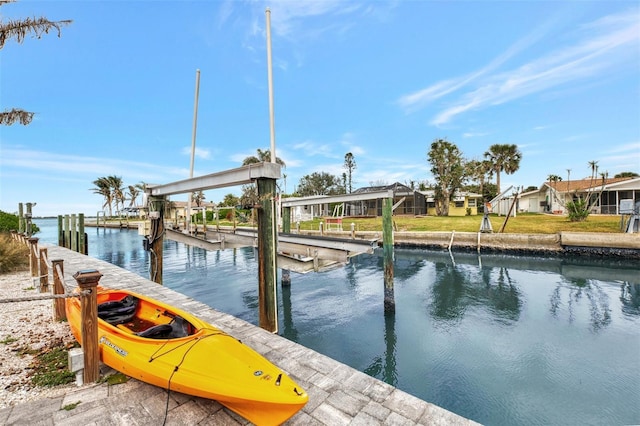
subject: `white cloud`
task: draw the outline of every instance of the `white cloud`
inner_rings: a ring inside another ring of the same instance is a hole
[[[211,154],[209,149],[202,148],[196,147],[195,150],[195,157],[203,159],[209,159]],[[191,148],[192,147],[188,146],[187,147],[183,147],[182,151],[181,151],[183,155],[191,155]]]
[[[492,73],[509,59],[539,39],[547,32],[548,24],[517,43],[480,70],[465,76],[436,83],[426,88],[400,98],[397,103],[409,113],[430,102],[460,90],[473,83],[474,87],[470,88],[450,101],[450,106],[441,111],[431,120],[431,124],[438,126],[447,123],[460,114],[472,110],[505,103],[526,96],[539,93],[574,82],[583,81],[589,78],[599,78],[617,67],[638,66],[631,59],[637,52],[638,43],[640,39],[640,21],[636,11],[628,12],[604,17],[581,28],[579,34],[582,38],[570,45],[561,47],[550,53],[507,71]]]

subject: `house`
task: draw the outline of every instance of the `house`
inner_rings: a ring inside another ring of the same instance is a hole
[[[640,201],[640,177],[632,178],[626,177],[624,178],[587,178],[579,180],[552,182],[546,182],[541,185],[540,189],[519,194],[518,199],[517,212],[525,212],[566,214],[566,203],[580,198],[585,199],[589,198],[593,201],[592,214],[621,214],[620,205],[624,199],[623,205],[629,204],[634,205]]]
[[[478,215],[478,206],[482,201],[482,195],[474,193],[462,191],[456,191],[449,201],[449,216],[457,216]],[[427,207],[427,215],[436,215],[435,190],[422,191],[422,194],[426,197]]]
[[[424,194],[398,182],[390,185],[362,187],[352,192],[354,194],[365,194],[369,192],[374,192],[388,190],[393,191],[393,204],[394,206],[393,215],[413,215],[415,216],[427,214],[426,209],[426,199]],[[345,214],[349,216],[382,216],[382,200],[379,199],[375,200],[369,200],[356,202],[345,204]]]
[[[185,219],[187,215],[188,205],[188,201],[169,201],[165,207],[165,214],[164,212],[165,219],[172,220],[176,223],[182,223]],[[203,211],[214,211],[216,204],[212,202],[204,202],[198,207],[195,202],[191,202],[191,214],[194,215]]]

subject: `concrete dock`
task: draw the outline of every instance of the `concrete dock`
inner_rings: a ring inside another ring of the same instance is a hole
[[[128,289],[164,301],[192,313],[241,340],[284,370],[308,392],[309,400],[305,407],[289,420],[286,425],[469,425],[476,423],[411,395],[319,353],[232,316],[215,310],[202,303],[111,264],[56,246],[47,246],[49,259],[64,259],[65,283],[70,288],[76,285],[72,275],[80,270],[95,269],[104,274],[99,283],[105,287]],[[127,383],[115,385],[92,384],[70,389],[64,394],[56,397],[46,398],[0,410],[0,424],[9,425],[217,425],[249,425],[246,420],[214,401],[172,392],[168,394],[166,390],[131,379]]]

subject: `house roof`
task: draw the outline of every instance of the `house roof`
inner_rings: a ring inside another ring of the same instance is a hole
[[[364,193],[381,191],[386,190],[392,190],[398,195],[404,193],[413,193],[417,191],[403,184],[396,182],[396,183],[389,185],[374,186],[364,187],[359,188],[353,191],[353,193]]]
[[[604,185],[609,185],[629,180],[631,179],[630,177],[616,178],[608,178],[604,179],[599,177],[594,179],[588,178],[576,180],[553,182],[547,181],[541,185],[541,191],[545,186],[556,190],[561,193],[564,192],[585,191],[596,188],[599,189]]]

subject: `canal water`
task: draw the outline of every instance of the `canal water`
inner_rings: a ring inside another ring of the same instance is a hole
[[[357,256],[346,266],[320,273],[291,274],[291,287],[279,289],[279,326],[281,335],[393,385],[420,398],[481,423],[491,425],[623,425],[640,423],[640,266],[636,261],[552,258],[454,253],[416,249],[395,249],[395,316],[383,315],[383,262],[381,253]],[[251,248],[210,252],[165,240],[164,253],[164,285],[236,317],[258,325],[256,252]],[[138,232],[88,228],[89,255],[112,263],[148,278],[148,259]],[[38,236],[43,242],[56,243],[56,220],[36,220],[42,231]]]

